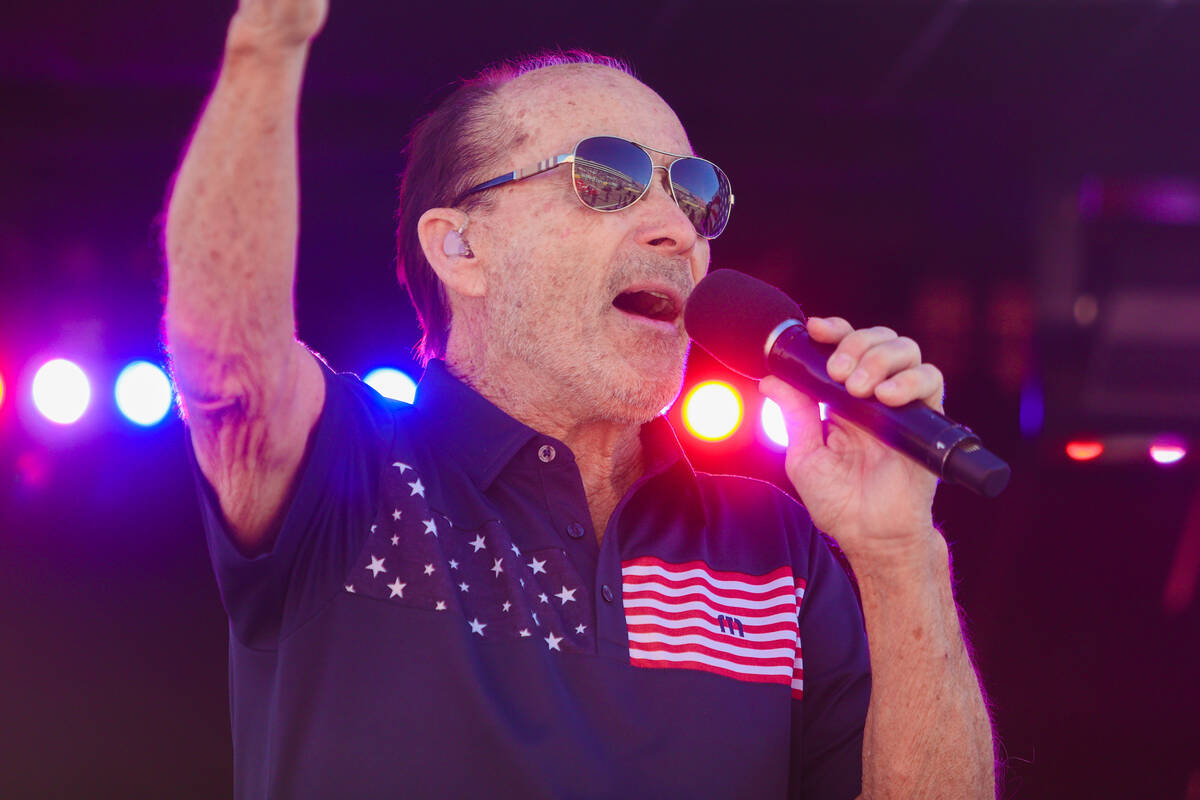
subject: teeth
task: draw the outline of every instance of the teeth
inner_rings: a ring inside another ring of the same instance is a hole
[[[669,296],[663,293],[651,290],[645,290],[646,293],[651,295],[662,300],[670,300]]]

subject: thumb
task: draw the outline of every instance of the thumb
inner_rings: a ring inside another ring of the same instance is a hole
[[[760,381],[759,388],[761,393],[778,404],[782,412],[789,439],[789,450],[794,449],[802,456],[806,456],[817,449],[825,445],[818,405],[817,401],[775,376],[768,376]]]

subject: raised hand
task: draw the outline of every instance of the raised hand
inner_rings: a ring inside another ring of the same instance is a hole
[[[321,31],[328,14],[328,0],[241,0],[230,29],[230,44],[251,43],[285,48],[294,48],[306,45]]]
[[[823,433],[816,402],[772,375],[761,382],[760,391],[780,404],[790,434],[785,469],[818,528],[833,536],[853,562],[856,554],[885,555],[919,544],[934,532],[930,511],[938,479],[917,463],[886,446],[855,425],[830,414],[827,437]],[[900,406],[917,399],[942,412],[943,378],[935,366],[922,363],[918,344],[884,327],[855,330],[845,319],[809,317],[807,331],[814,341],[838,345],[826,365],[830,377],[845,384],[849,394],[861,398],[874,397],[888,406]]]

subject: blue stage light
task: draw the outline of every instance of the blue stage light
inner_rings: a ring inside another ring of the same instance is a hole
[[[405,373],[393,368],[383,367],[369,371],[363,381],[385,397],[405,403],[411,404],[415,397],[416,383]]]
[[[173,398],[172,388],[169,380],[163,370],[154,364],[146,361],[135,361],[126,366],[119,375],[116,382],[114,394],[117,405],[123,415],[132,422],[141,426],[152,426],[162,421],[169,411]]]

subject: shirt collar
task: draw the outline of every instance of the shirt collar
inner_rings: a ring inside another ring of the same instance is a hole
[[[453,454],[479,489],[485,491],[523,446],[535,438],[547,439],[566,450],[567,446],[538,432],[510,416],[451,373],[443,361],[435,359],[429,361],[417,391],[414,406],[421,418],[423,435],[437,448]],[[690,483],[695,483],[695,474],[669,422],[664,417],[656,417],[641,428],[645,462],[644,478],[649,479],[668,472],[677,472]]]

